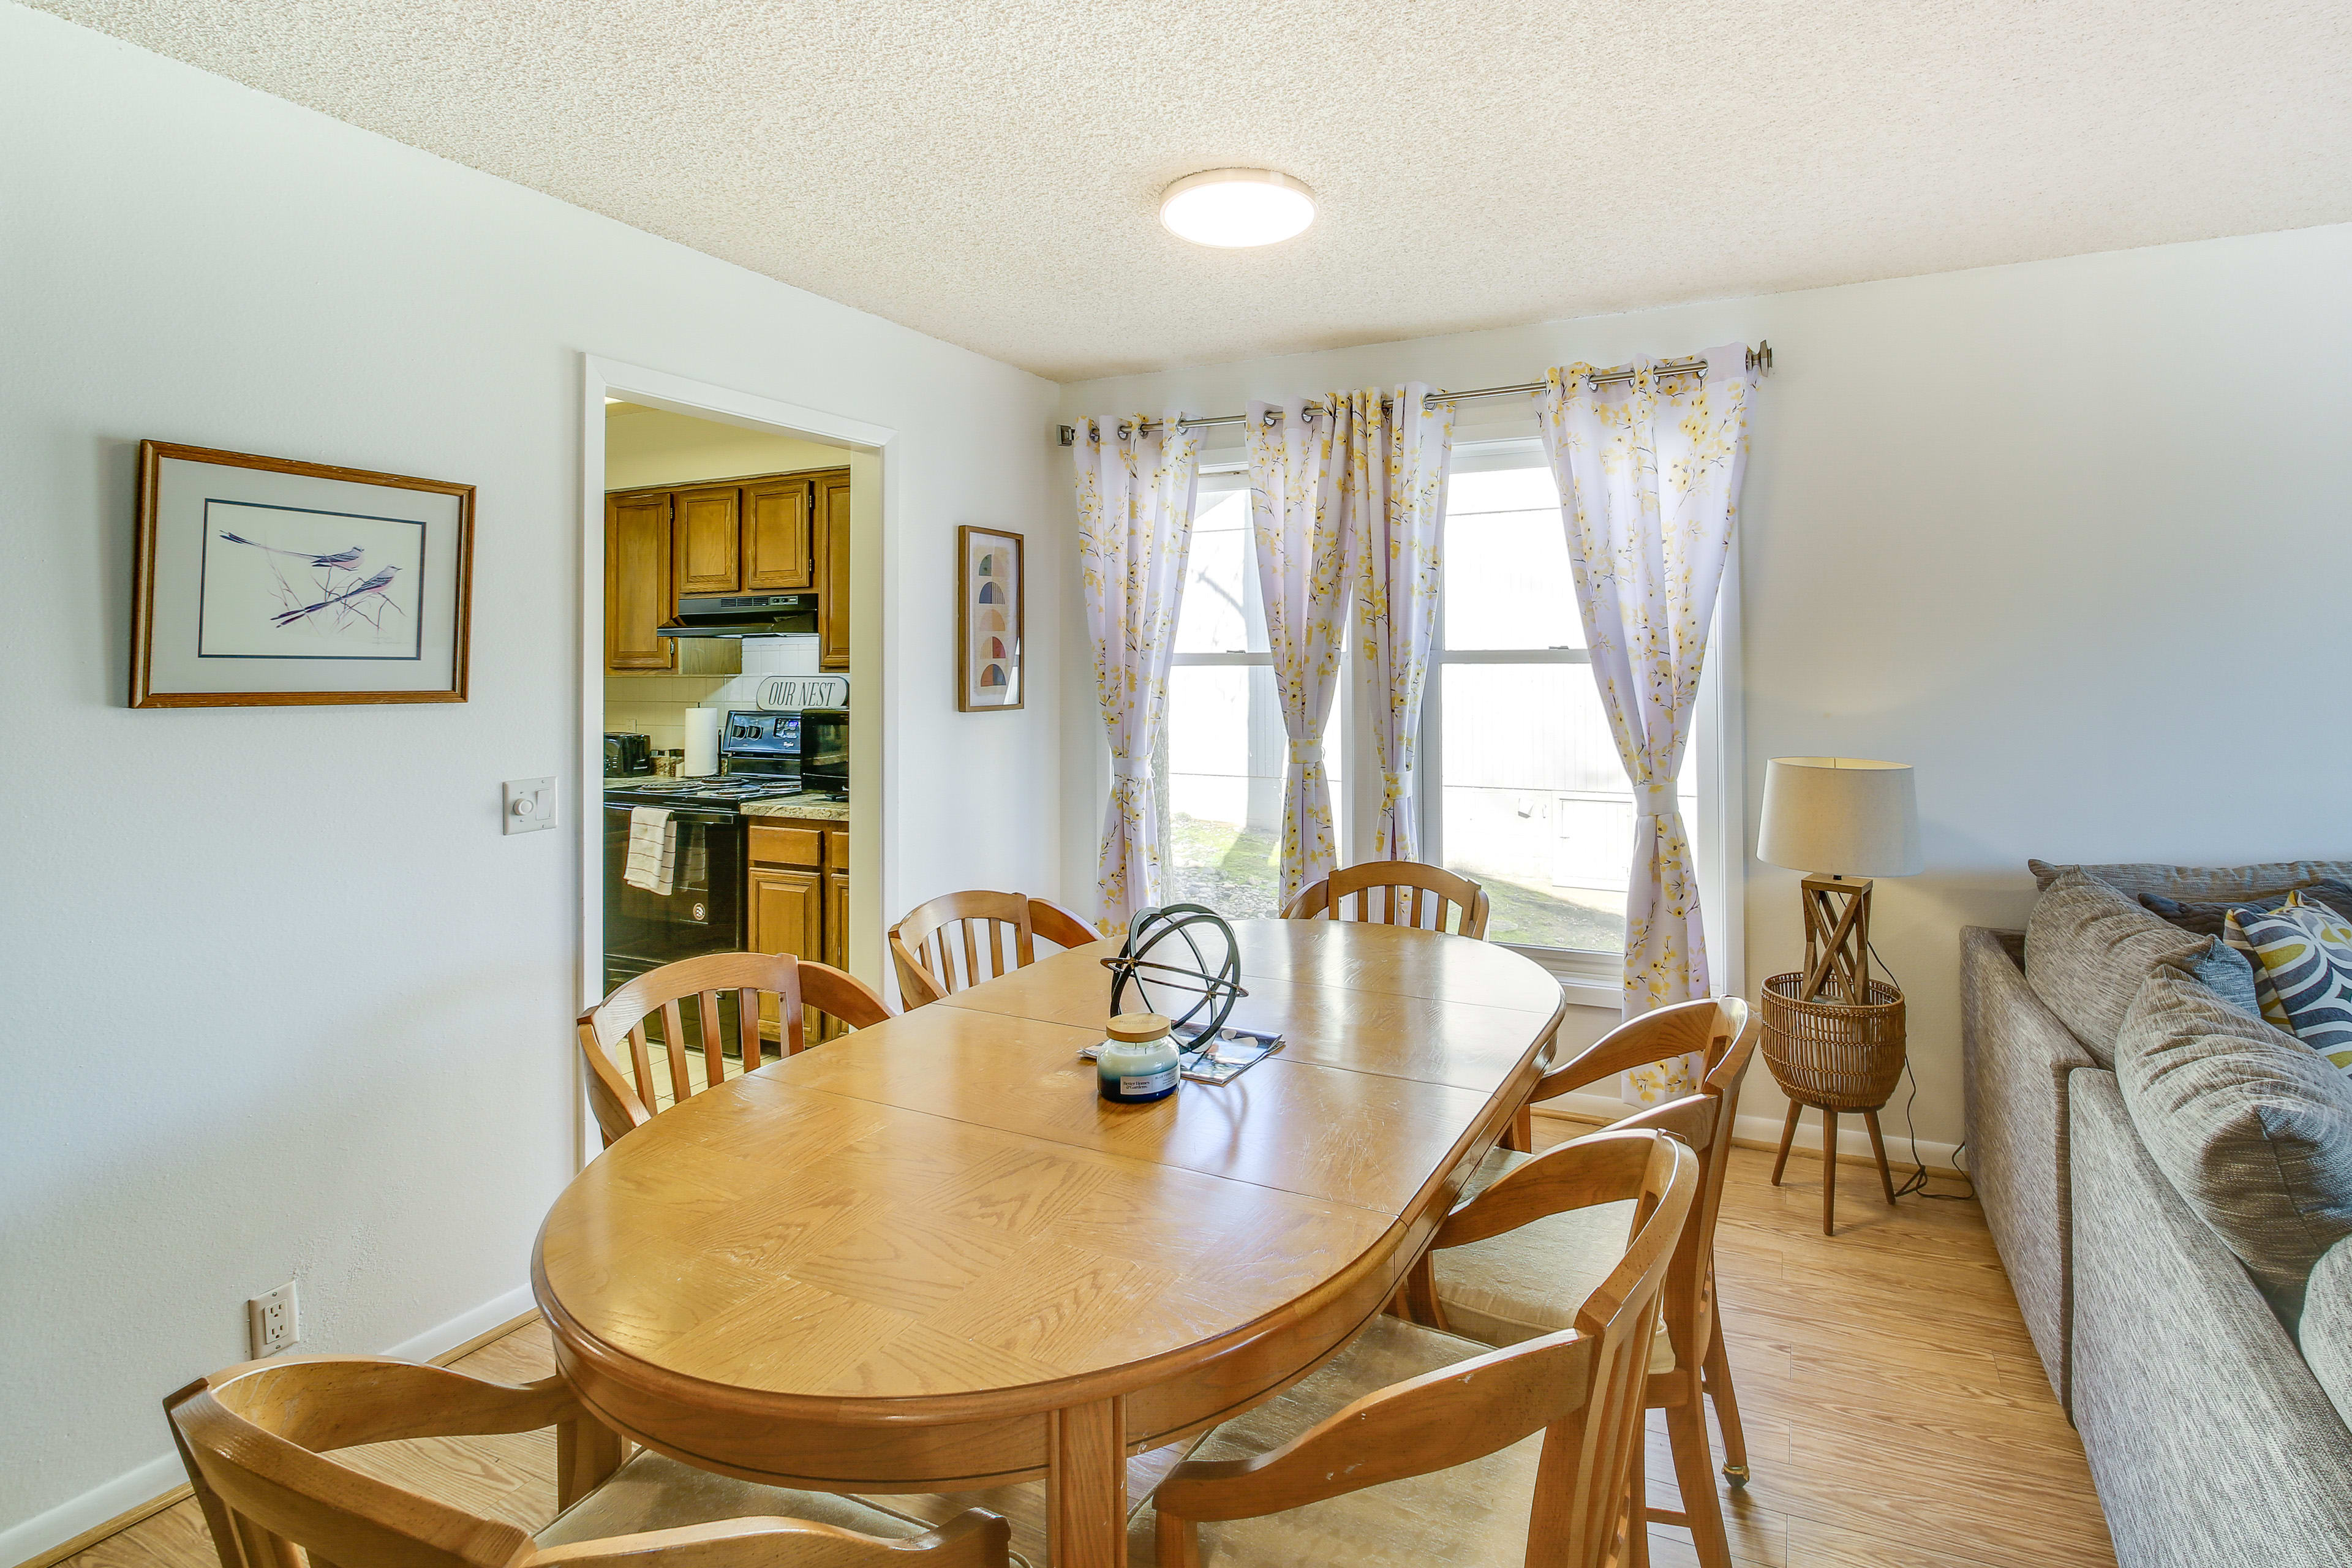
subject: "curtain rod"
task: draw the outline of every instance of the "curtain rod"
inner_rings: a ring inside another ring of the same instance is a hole
[[[1469,400],[1538,393],[1548,387],[1549,381],[1433,394],[1428,402],[1455,404]],[[1653,368],[1658,374],[1666,376],[1696,373],[1704,379],[1707,363],[1702,355],[1658,363]],[[1769,377],[1774,363],[1769,341],[1761,341],[1745,353],[1745,368]],[[1244,425],[1245,414],[1211,416],[1180,416],[1179,426],[1188,428]],[[1587,373],[1588,386],[1632,381],[1636,372],[1632,365]],[[1059,446],[1066,447],[1075,446],[1076,426],[1064,425],[1058,426]],[[1280,422],[1279,412],[1269,408],[1265,419],[1268,428]],[[1124,421],[1118,427],[1122,439],[1134,433],[1135,426]],[[1162,421],[1147,420],[1141,427],[1145,432],[1160,426]],[[1320,405],[1309,405],[1307,412],[1310,418]]]

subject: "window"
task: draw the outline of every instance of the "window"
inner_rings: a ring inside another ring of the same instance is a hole
[[[1449,489],[1444,548],[1444,591],[1423,719],[1420,789],[1422,855],[1483,884],[1490,899],[1489,940],[1569,954],[1614,955],[1622,949],[1634,814],[1633,795],[1594,682],[1575,599],[1555,481],[1537,442],[1510,442],[1458,449]],[[1696,824],[1696,768],[1687,750],[1681,787],[1687,821]]]
[[[1202,475],[1171,680],[1161,779],[1163,863],[1168,867],[1167,900],[1200,902],[1234,918],[1278,915],[1282,801],[1287,743],[1275,688],[1255,557],[1247,477],[1241,473]],[[1340,759],[1344,754],[1344,689],[1335,699],[1325,746],[1342,845],[1346,844]]]
[[[1522,439],[1456,447],[1444,542],[1444,591],[1418,743],[1422,856],[1479,881],[1490,895],[1489,939],[1530,950],[1564,975],[1615,989],[1622,942],[1634,814],[1633,795],[1590,672],[1553,479],[1538,442]],[[1202,902],[1232,917],[1276,914],[1286,737],[1276,702],[1257,577],[1245,474],[1202,475],[1179,628],[1161,768],[1168,900]],[[1723,902],[1710,823],[1698,809],[1706,752],[1717,743],[1711,692],[1703,698],[1679,785],[1715,926]],[[1356,684],[1351,668],[1338,692],[1325,742],[1343,865],[1365,857],[1348,831],[1368,803],[1349,803],[1344,783]]]

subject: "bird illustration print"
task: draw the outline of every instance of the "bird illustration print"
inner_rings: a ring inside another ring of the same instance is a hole
[[[339,570],[356,572],[366,552],[357,545],[331,554],[318,554],[270,546],[226,531],[218,536],[225,542],[245,545],[274,554],[303,561],[314,568],[331,572]]]
[[[272,624],[284,628],[318,613],[334,610],[339,620],[356,615],[380,630],[383,609],[400,610],[385,594],[399,570],[398,566],[386,566],[353,587],[315,603],[271,616]]]

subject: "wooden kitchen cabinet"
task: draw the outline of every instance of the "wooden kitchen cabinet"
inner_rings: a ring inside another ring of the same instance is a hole
[[[814,578],[813,485],[805,479],[789,477],[746,485],[742,488],[741,547],[741,587],[746,593],[811,588]]]
[[[677,667],[677,641],[655,634],[674,612],[675,592],[672,566],[672,497],[667,492],[615,495],[608,498],[605,542],[606,586],[604,626],[607,669],[614,671],[671,670]]]
[[[741,546],[741,488],[732,485],[677,490],[675,502],[676,579],[679,594],[735,594],[742,589]]]
[[[804,960],[825,963],[845,970],[849,916],[847,831],[845,826],[821,818],[757,817],[750,826],[751,945],[756,952],[790,952]],[[830,1017],[809,1027],[807,1038],[812,1043],[845,1032]],[[772,1026],[772,1010],[762,1016]]]
[[[725,484],[608,493],[606,547],[606,668],[611,672],[730,673],[740,666],[709,667],[698,671],[691,655],[682,663],[678,642],[654,634],[675,616],[677,595],[816,590],[821,668],[846,669],[849,662],[850,478],[845,468],[755,477]]]
[[[826,872],[824,945],[824,962],[842,970],[847,970],[845,948],[848,927],[849,875],[845,863],[838,868],[829,868]]]
[[[816,476],[814,482],[814,534],[818,554],[819,627],[820,667],[826,669],[847,669],[850,663],[850,555],[851,548],[850,478],[846,470]]]
[[[752,898],[751,908],[754,950],[817,958],[822,945],[824,910],[823,873],[814,868],[772,867],[755,864],[749,868]]]

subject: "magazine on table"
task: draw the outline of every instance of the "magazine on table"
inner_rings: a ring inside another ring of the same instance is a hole
[[[1286,1038],[1277,1033],[1231,1026],[1217,1031],[1213,1039],[1203,1041],[1203,1030],[1198,1026],[1171,1031],[1171,1039],[1180,1047],[1181,1075],[1191,1081],[1211,1084],[1225,1084],[1281,1048]],[[1097,1056],[1097,1047],[1083,1047],[1078,1056],[1090,1060]]]

